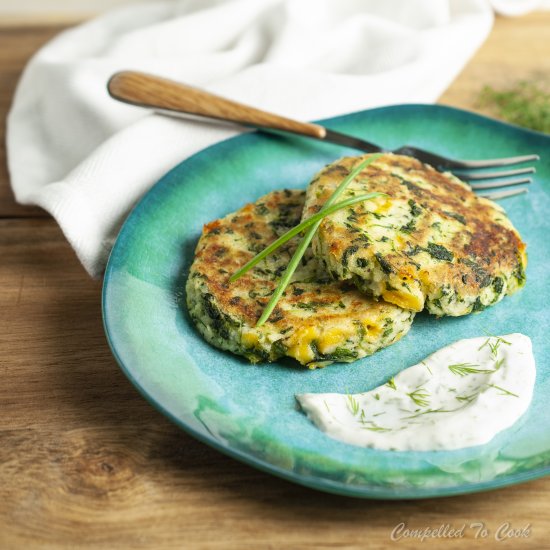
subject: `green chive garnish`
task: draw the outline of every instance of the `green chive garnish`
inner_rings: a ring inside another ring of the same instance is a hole
[[[264,324],[273,311],[278,301],[289,283],[305,252],[322,221],[321,218],[310,226],[302,240],[298,246],[270,300],[263,312],[256,325],[258,327]],[[382,156],[382,153],[371,155],[357,166],[340,184],[325,204],[318,214],[326,211],[337,199],[351,182],[359,175],[362,170]]]
[[[306,229],[318,221],[323,219],[327,216],[332,214],[339,210],[352,206],[357,203],[361,202],[382,196],[388,196],[386,193],[375,192],[351,198],[333,205],[324,210],[320,211],[288,231],[258,254],[232,275],[229,280],[233,282],[242,276],[246,273],[261,261],[280,247],[292,238]]]

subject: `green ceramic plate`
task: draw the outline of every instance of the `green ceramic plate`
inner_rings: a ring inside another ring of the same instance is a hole
[[[185,308],[184,283],[203,224],[228,213],[276,188],[304,188],[313,173],[340,156],[357,152],[311,140],[251,133],[217,144],[188,159],[164,176],[139,203],[123,226],[110,258],[105,277],[103,303],[105,329],[113,352],[127,376],[153,405],[196,438],[231,456],[263,470],[313,488],[352,496],[375,498],[415,498],[459,494],[495,488],[550,474],[550,375],[547,303],[548,291],[548,241],[550,233],[550,137],[452,108],[429,105],[404,105],[365,111],[324,121],[327,127],[371,140],[389,148],[412,144],[454,157],[483,158],[535,153],[542,157],[530,193],[502,202],[527,243],[529,255],[528,282],[524,290],[479,314],[465,317],[439,319],[419,314],[409,334],[401,342],[354,364],[337,364],[314,372],[286,363],[257,366],[209,346],[193,328]],[[332,440],[316,429],[296,407],[294,394],[306,392],[357,392],[372,389],[404,368],[457,339],[482,335],[487,331],[497,335],[520,331],[532,337],[538,370],[534,401],[523,419],[486,445],[453,452],[387,452],[359,448]]]

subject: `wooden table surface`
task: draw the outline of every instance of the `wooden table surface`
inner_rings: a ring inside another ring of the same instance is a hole
[[[465,547],[550,548],[550,477],[491,492],[450,498],[401,502],[356,500],[313,491],[267,475],[223,455],[187,436],[151,407],[127,381],[111,355],[103,333],[100,306],[101,282],[90,279],[78,262],[55,222],[41,210],[17,205],[10,191],[3,144],[0,150],[0,398],[0,548],[243,548],[376,548]],[[443,97],[441,102],[476,110],[476,96],[483,83],[501,85],[539,73],[550,74],[549,40],[550,11],[513,19],[498,19],[490,38]],[[40,26],[0,26],[0,116],[4,121],[17,79],[29,55],[63,28],[50,23]],[[420,540],[408,537],[393,543],[390,537],[393,528],[402,521],[411,529],[435,529],[447,524],[455,528],[483,521],[489,536],[475,538],[475,529],[465,529],[464,538]],[[519,529],[530,525],[529,536],[497,542],[494,532],[506,522]]]

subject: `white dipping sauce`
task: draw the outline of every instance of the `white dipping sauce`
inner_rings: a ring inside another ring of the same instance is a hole
[[[526,411],[532,399],[536,373],[530,337],[517,333],[499,337],[485,337],[461,340],[434,353],[421,362],[401,372],[386,384],[366,393],[350,395],[334,393],[318,394],[307,393],[296,396],[302,408],[314,424],[332,438],[354,445],[384,450],[407,451],[424,451],[453,450],[487,443],[498,433],[514,424]]]

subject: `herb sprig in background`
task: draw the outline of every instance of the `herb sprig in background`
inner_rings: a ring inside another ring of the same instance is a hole
[[[550,133],[550,84],[541,78],[530,80],[522,80],[505,89],[498,90],[490,86],[484,86],[479,96],[479,107],[485,110],[490,114],[514,124],[542,132]]]

